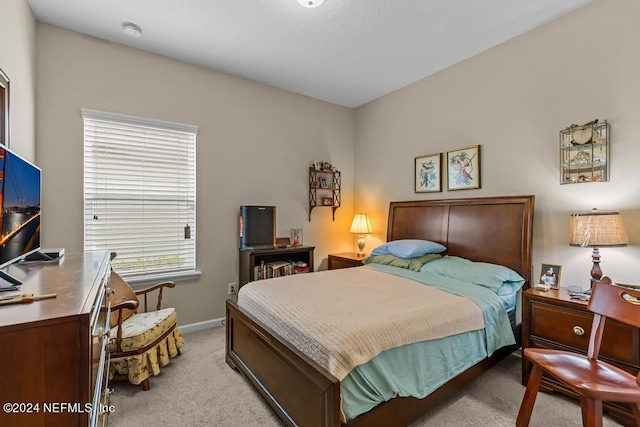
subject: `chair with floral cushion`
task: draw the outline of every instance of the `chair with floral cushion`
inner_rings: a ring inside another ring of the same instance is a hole
[[[170,358],[180,354],[180,347],[184,344],[184,340],[177,326],[177,314],[174,308],[161,308],[162,294],[164,288],[172,288],[176,285],[172,282],[164,282],[145,289],[134,291],[128,283],[112,269],[109,286],[112,292],[108,295],[111,306],[111,327],[108,346],[111,360],[110,365],[110,380],[127,380],[136,385],[142,384],[143,391],[149,390],[149,377],[160,373],[160,367],[168,364]],[[157,305],[154,311],[147,311],[147,299],[149,294],[157,290]],[[143,296],[144,312],[138,311],[140,304],[137,296]],[[115,258],[116,254],[112,252],[111,259]]]

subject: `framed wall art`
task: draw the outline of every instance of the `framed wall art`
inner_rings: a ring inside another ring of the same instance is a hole
[[[418,193],[427,192],[438,192],[442,191],[441,178],[441,153],[436,153],[417,157],[415,158],[414,167],[414,192]]]
[[[0,143],[8,148],[9,148],[9,78],[0,68]]]
[[[447,190],[459,190],[480,188],[481,184],[480,179],[480,145],[476,145],[448,151],[446,156],[447,164]]]

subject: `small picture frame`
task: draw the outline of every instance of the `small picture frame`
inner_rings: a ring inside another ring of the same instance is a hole
[[[438,192],[442,191],[441,180],[441,153],[437,153],[416,157],[414,160],[414,193],[433,192]]]
[[[319,187],[324,189],[329,187],[327,183],[326,178],[322,177],[320,178],[318,178],[319,183]]]
[[[333,206],[333,198],[331,197],[322,197],[322,205],[327,206]]]
[[[301,246],[303,243],[303,230],[301,229],[291,229],[291,241],[293,246]]]
[[[289,246],[290,244],[290,238],[288,237],[276,237],[276,245],[284,245]]]
[[[537,283],[548,285],[554,289],[559,289],[560,285],[561,265],[543,263],[541,264],[540,277]]]
[[[475,189],[480,188],[481,184],[480,180],[481,176],[480,171],[480,145],[475,145],[461,148],[447,152],[447,190],[454,190]]]

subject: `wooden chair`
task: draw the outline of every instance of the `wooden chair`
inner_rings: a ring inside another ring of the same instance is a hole
[[[160,283],[144,289],[134,291],[124,279],[112,270],[109,286],[112,292],[108,295],[111,306],[111,326],[109,343],[110,359],[110,376],[112,380],[127,380],[134,384],[141,384],[144,391],[148,391],[150,387],[148,377],[159,374],[159,367],[167,365],[170,357],[174,357],[180,354],[180,348],[184,342],[183,338],[177,326],[177,315],[174,308],[161,308],[163,288],[172,288],[176,285],[172,282]],[[148,311],[148,295],[157,290],[157,303],[154,311]],[[140,305],[139,296],[143,297],[144,311],[138,311]],[[115,258],[117,254],[111,253],[111,260]]]
[[[589,427],[602,426],[602,401],[623,402],[631,404],[637,425],[640,426],[640,372],[637,377],[604,361],[598,359],[606,318],[610,318],[637,328],[640,327],[640,292],[612,285],[610,278],[606,277],[594,284],[587,308],[594,313],[587,356],[567,351],[538,348],[524,348],[524,355],[532,362],[533,367],[515,426],[528,426],[543,373],[547,372],[565,384],[580,397],[583,425]]]

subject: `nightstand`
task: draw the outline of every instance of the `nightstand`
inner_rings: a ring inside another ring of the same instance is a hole
[[[551,290],[547,292],[530,289],[523,292],[523,327],[522,346],[568,350],[586,354],[589,341],[593,316],[587,309],[587,302],[569,298],[569,292],[564,288]],[[608,319],[605,328],[599,357],[637,376],[640,367],[640,330]],[[603,402],[603,408],[624,425],[635,425],[630,407],[622,403]],[[557,391],[575,398],[579,397],[574,394],[560,382],[551,377],[543,376],[540,391]],[[532,365],[523,355],[522,362],[522,384],[527,385]]]
[[[328,254],[328,269],[331,270],[346,268],[357,267],[364,265],[362,261],[366,256],[361,256],[354,252],[347,252],[349,253]]]

